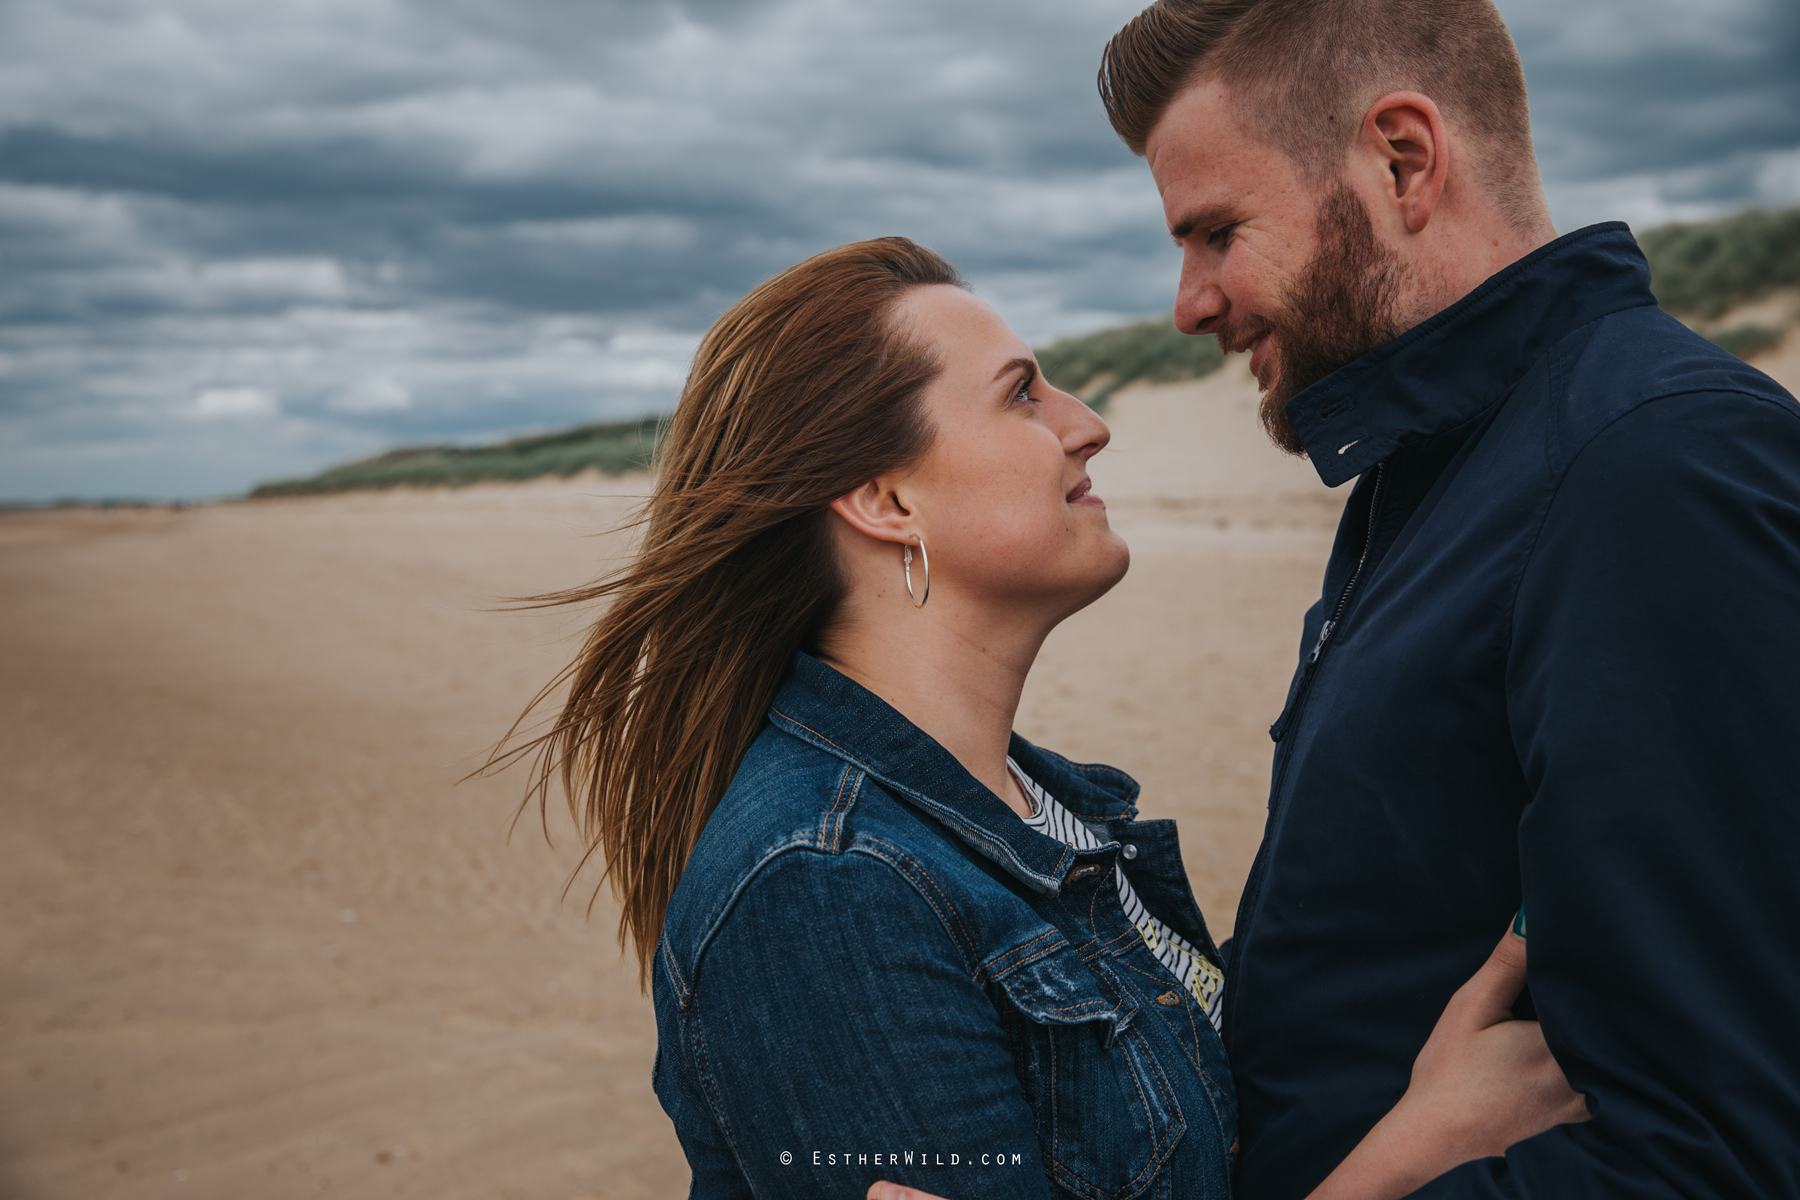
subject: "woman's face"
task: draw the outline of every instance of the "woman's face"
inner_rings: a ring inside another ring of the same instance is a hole
[[[966,599],[998,602],[1062,617],[1095,600],[1123,576],[1130,561],[1125,542],[1110,529],[1105,504],[1092,489],[1086,466],[1111,437],[1105,422],[1080,400],[1051,386],[1039,374],[1030,348],[984,303],[956,287],[937,285],[913,290],[896,313],[901,326],[933,349],[943,368],[923,398],[936,437],[922,460],[897,483],[896,494],[913,515],[930,555],[934,598],[947,590]]]

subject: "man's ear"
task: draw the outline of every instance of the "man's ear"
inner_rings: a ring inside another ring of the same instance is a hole
[[[887,480],[878,479],[838,498],[830,503],[831,509],[855,530],[877,540],[903,544],[913,541],[916,521],[913,513],[906,508]]]
[[[1359,139],[1383,161],[1387,176],[1387,196],[1410,233],[1419,233],[1427,227],[1443,194],[1449,162],[1449,138],[1442,114],[1431,99],[1417,92],[1394,92],[1376,101],[1367,112]]]

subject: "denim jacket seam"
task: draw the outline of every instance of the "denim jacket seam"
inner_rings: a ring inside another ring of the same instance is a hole
[[[1117,1004],[1112,1004],[1103,998],[1083,1000],[1075,1004],[1054,1007],[1045,1005],[1034,1006],[1039,1011],[1047,1013],[1068,1014],[1098,1007],[1101,1015],[1120,1012],[1121,1006]]]
[[[1138,810],[1137,797],[1142,789],[1137,781],[1127,773],[1108,764],[1077,763],[1058,753],[1043,747],[1034,745],[1035,751],[1068,771],[1079,776],[1109,776],[1123,781],[1127,786],[1127,794],[1122,798],[1123,808],[1121,812],[1110,815],[1083,812],[1070,808],[1071,813],[1081,819],[1110,823],[1117,820],[1134,818]]]
[[[1167,1147],[1163,1139],[1154,1137],[1155,1123],[1152,1119],[1149,1125],[1154,1134],[1149,1156],[1140,1172],[1126,1183],[1121,1190],[1128,1190],[1140,1184],[1146,1177],[1162,1167],[1166,1161]],[[1094,1185],[1063,1164],[1060,1157],[1060,1144],[1054,1146],[1050,1159],[1058,1173],[1067,1177],[1064,1186],[1077,1185],[1070,1190],[1092,1189]],[[1134,1068],[1120,1072],[1131,1079],[1139,1094],[1140,1103],[1148,1119],[1153,1111],[1138,1070]],[[1143,1055],[1160,1076],[1161,1072],[1152,1053]],[[1170,1094],[1167,1098],[1174,1111],[1179,1112],[1179,1106]],[[1053,1123],[1060,1134],[1061,1122],[1053,1118]]]
[[[696,1072],[704,1086],[709,1106],[713,1111],[714,1118],[730,1147],[746,1187],[750,1187],[750,1175],[726,1114],[722,1098],[710,1068],[710,1058],[703,1027],[697,1012],[688,1017],[698,1046],[699,1055],[695,1064]]]
[[[1143,1057],[1156,1077],[1151,1083],[1161,1092],[1166,1103],[1185,1127],[1185,1117],[1181,1115],[1179,1101],[1163,1070],[1162,1065],[1157,1056],[1147,1050]],[[1159,1167],[1166,1158],[1169,1146],[1164,1138],[1153,1142],[1151,1157],[1144,1170],[1131,1182],[1135,1183],[1147,1173]],[[1140,1079],[1138,1070],[1127,1072],[1137,1085],[1149,1113],[1149,1098],[1144,1092],[1144,1082]]]
[[[1061,1162],[1060,1135],[1062,1125],[1057,1113],[1052,1113],[1052,1127],[1058,1131],[1058,1142],[1053,1144],[1047,1157],[1063,1185],[1078,1192],[1092,1190],[1094,1185]],[[1150,1155],[1141,1171],[1123,1186],[1127,1190],[1140,1184],[1145,1178],[1165,1165],[1169,1148],[1165,1137],[1155,1137],[1156,1123],[1151,1119],[1150,1127],[1154,1135]],[[1146,1047],[1144,1056],[1159,1079],[1158,1089],[1179,1119],[1180,1106],[1154,1054]],[[1152,1108],[1139,1071],[1135,1068],[1121,1072],[1132,1080],[1147,1118],[1151,1118]],[[1119,1036],[1128,1036],[1128,1032],[1120,1029]],[[1054,1057],[1056,1043],[1052,1041],[1052,1053]],[[1045,1009],[1050,1012],[1067,1010]],[[1057,1070],[1053,1060],[1052,1071]]]
[[[964,961],[964,968],[978,985],[982,979],[982,968],[976,957],[975,944],[954,905],[924,865],[900,847],[869,834],[860,834],[852,847],[852,853],[861,845],[878,846],[892,853],[893,858],[872,850],[864,850],[869,856],[885,862],[903,878],[913,883],[914,888],[938,917]],[[936,895],[936,901],[921,888],[921,883]],[[909,871],[902,868],[902,864],[913,869]]]
[[[1142,940],[1142,934],[1135,926],[1131,926],[1128,921],[1126,929],[1101,944],[1103,954],[1116,957],[1120,947],[1127,946]]]
[[[867,773],[858,769],[854,764],[847,762],[840,777],[831,808],[822,816],[820,828],[820,843],[822,848],[832,852],[841,851],[844,821],[855,802]],[[837,818],[833,829],[833,817]],[[854,773],[855,779],[852,784],[851,778]]]
[[[1061,939],[1061,945],[1067,945],[1066,939],[1056,927],[1052,926],[1028,941],[999,952],[982,964],[982,969],[988,978],[997,982],[1014,972],[1057,950],[1059,946],[1054,944],[1034,950],[1030,949],[1049,939]],[[1019,954],[1018,960],[1009,963],[1004,960]]]
[[[1125,1185],[1126,1189],[1137,1186],[1146,1176],[1162,1166],[1163,1149],[1160,1139],[1152,1141],[1151,1152],[1142,1170]],[[1122,1072],[1131,1080],[1138,1091],[1140,1100],[1147,1117],[1151,1114],[1152,1110],[1139,1070],[1133,1069]],[[1154,1055],[1146,1053],[1145,1058],[1155,1065]],[[1154,1121],[1150,1121],[1150,1129],[1155,1130]]]
[[[1071,947],[1080,957],[1085,964],[1098,957],[1104,951],[1089,925],[1087,938],[1079,943],[1072,943]],[[1081,928],[1078,916],[1068,905],[1065,893],[1059,893],[1049,899],[1067,915],[1070,924],[1077,928]]]
[[[698,990],[698,979],[704,959],[712,941],[731,915],[744,892],[756,879],[768,865],[783,855],[795,851],[826,852],[814,836],[807,834],[791,837],[770,847],[735,883],[716,914],[696,942],[692,954],[694,980],[689,986],[690,995]]]
[[[1193,1012],[1194,1004],[1190,1002],[1192,997],[1166,969],[1161,975],[1124,960],[1118,964],[1146,979],[1159,983],[1166,983],[1183,998],[1182,1010],[1187,1019],[1193,1039],[1193,1066],[1203,1077],[1208,1074],[1201,1060],[1200,1049],[1200,1036]]]
[[[663,961],[664,969],[675,989],[679,1008],[685,1010],[692,999],[692,992],[682,974],[672,946],[665,935],[660,940],[660,957]]]
[[[1162,1065],[1155,1054],[1146,1052],[1144,1058],[1156,1077],[1152,1082],[1163,1094],[1164,1100],[1175,1113],[1180,1114],[1179,1102],[1163,1070]],[[1156,1166],[1166,1157],[1167,1143],[1160,1140],[1153,1144],[1151,1163],[1146,1163],[1145,1172],[1140,1172],[1139,1178]],[[1139,1079],[1139,1072],[1134,1070],[1129,1073],[1143,1094],[1144,1083]],[[1144,1096],[1148,1112],[1148,1095]]]
[[[770,711],[776,715],[805,731],[844,755],[849,756],[850,752],[827,736],[815,730],[778,708],[771,706]]]

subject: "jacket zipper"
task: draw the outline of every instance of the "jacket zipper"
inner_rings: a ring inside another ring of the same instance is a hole
[[[1332,615],[1322,626],[1319,636],[1309,656],[1308,662],[1309,668],[1315,668],[1327,642],[1337,626],[1356,587],[1367,561],[1372,545],[1385,478],[1384,464],[1377,464],[1364,547],[1351,577],[1342,592]],[[1299,715],[1297,706],[1295,717]]]
[[[1332,615],[1322,626],[1317,640],[1307,660],[1306,673],[1287,718],[1282,724],[1282,741],[1286,742],[1271,789],[1271,816],[1292,755],[1292,743],[1287,736],[1300,720],[1325,647],[1343,615],[1365,568],[1373,543],[1385,480],[1385,463],[1377,464],[1364,545],[1357,563],[1334,608]],[[1249,918],[1260,900],[1260,893],[1267,867],[1268,840],[1266,836],[1254,862],[1239,908],[1240,917]],[[1227,978],[1228,1003],[1221,1015],[1221,1025],[1228,1029],[1236,1006],[1236,989],[1233,985],[1234,970]],[[1241,946],[1235,933],[1232,960],[1237,961]]]

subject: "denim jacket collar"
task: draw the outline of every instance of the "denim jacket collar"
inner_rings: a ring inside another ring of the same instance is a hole
[[[1629,308],[1654,304],[1646,260],[1625,223],[1611,222],[1588,227],[1558,238],[1491,277],[1460,301],[1297,394],[1285,408],[1324,484],[1334,487],[1366,471],[1400,448],[1451,429],[1496,404],[1548,349],[1583,324]]]
[[[780,729],[863,770],[898,797],[923,809],[966,843],[1036,891],[1055,895],[1078,857],[1073,849],[1026,826],[1002,800],[967,772],[954,756],[884,701],[843,674],[802,652],[796,652],[788,674],[770,707],[769,718]],[[1108,822],[1135,817],[1138,784],[1112,768],[1078,767],[1013,735],[1010,752],[1022,768],[1074,813],[1090,820]]]

